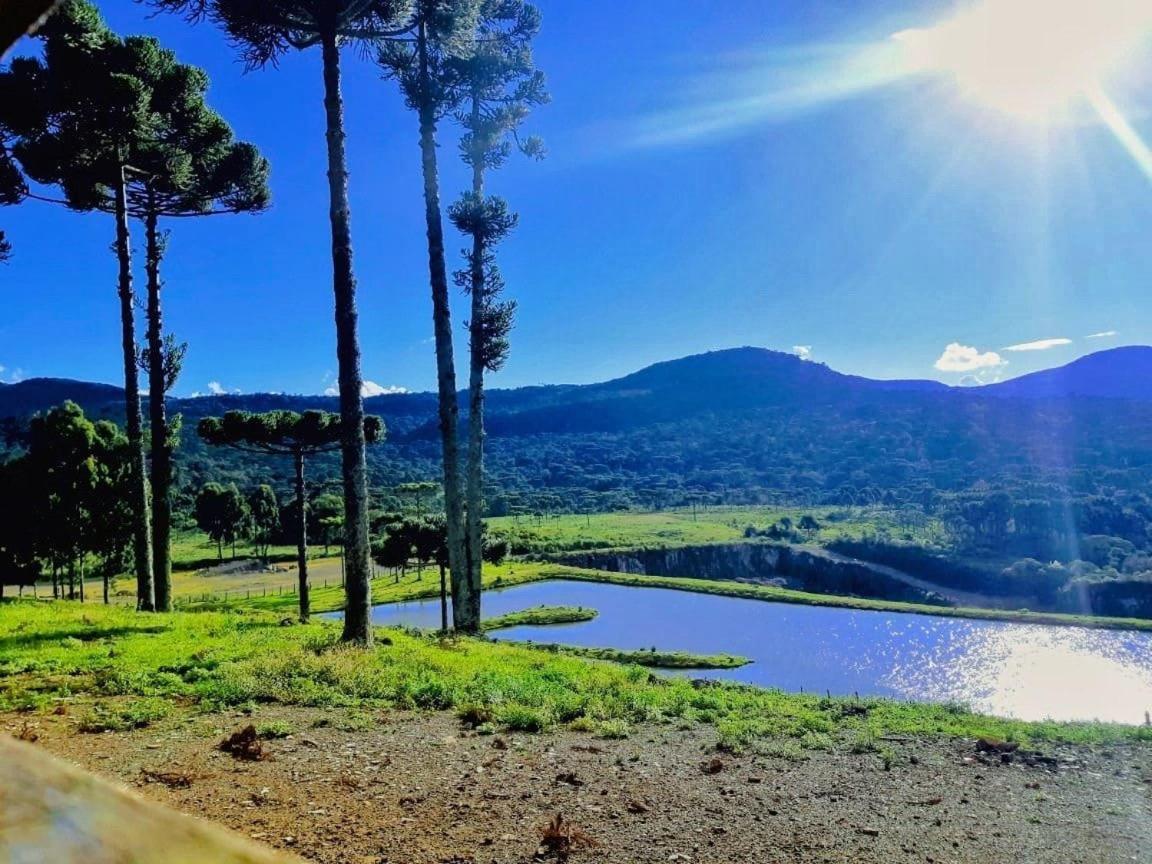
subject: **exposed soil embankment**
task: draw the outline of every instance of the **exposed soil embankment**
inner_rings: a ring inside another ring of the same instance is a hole
[[[937,605],[952,605],[950,600],[921,583],[890,568],[848,558],[814,547],[758,542],[596,552],[574,552],[556,556],[555,561],[571,566],[625,573],[763,583],[812,592],[860,596]]]

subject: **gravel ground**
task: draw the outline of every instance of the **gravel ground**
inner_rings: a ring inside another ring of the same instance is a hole
[[[637,729],[625,740],[604,741],[577,732],[476,736],[449,714],[400,712],[367,716],[314,709],[262,709],[252,718],[237,714],[185,715],[145,729],[122,733],[78,734],[72,716],[0,716],[0,727],[16,734],[27,724],[47,750],[137,788],[143,795],[230,827],[251,837],[324,864],[507,864],[556,859],[577,862],[789,862],[793,864],[924,862],[931,864],[1077,864],[1152,861],[1152,746],[1047,748],[1040,757],[980,753],[973,741],[886,740],[880,753],[803,752],[790,745],[774,747],[778,755],[717,753],[711,729],[680,731],[664,726]],[[249,724],[279,723],[293,734],[259,743],[268,758],[246,762],[216,748],[221,738]],[[543,827],[559,815],[563,837],[543,846]]]

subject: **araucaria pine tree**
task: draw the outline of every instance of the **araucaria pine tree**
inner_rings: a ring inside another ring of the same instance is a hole
[[[130,499],[138,608],[167,608],[167,520],[162,517],[161,584],[155,585],[139,381],[129,223],[130,215],[144,219],[149,227],[149,286],[152,292],[149,357],[165,351],[159,316],[160,240],[155,221],[162,215],[202,215],[221,207],[229,210],[260,209],[266,200],[266,164],[251,146],[234,142],[228,126],[202,104],[207,80],[202,72],[179,62],[152,37],[119,37],[107,28],[95,7],[84,0],[66,0],[37,34],[43,43],[43,57],[18,57],[0,76],[0,124],[7,146],[26,177],[37,184],[58,189],[66,206],[79,211],[100,211],[115,214],[127,433],[132,453]],[[147,367],[158,376],[151,386],[159,400],[153,400],[156,471],[161,508],[168,498],[165,477],[170,477],[169,435],[162,409],[165,382],[170,383],[178,366],[178,350],[171,340],[167,359]]]
[[[437,374],[448,557],[453,599],[453,618],[455,629],[470,632],[479,631],[479,602],[469,582],[465,541],[464,508],[458,437],[459,415],[448,280],[439,187],[436,135],[439,122],[455,111],[462,97],[456,61],[470,55],[481,4],[478,0],[414,0],[405,34],[382,43],[377,57],[386,74],[398,82],[407,104],[418,116]]]
[[[291,49],[301,50],[316,46],[321,49],[326,121],[327,159],[339,390],[343,436],[341,444],[344,502],[346,598],[344,640],[370,645],[371,567],[368,522],[368,496],[361,369],[351,231],[340,58],[343,43],[382,38],[403,30],[406,25],[395,21],[408,9],[405,0],[150,0],[158,8],[182,13],[194,20],[207,18],[220,26],[240,49],[249,68],[263,68]]]
[[[345,437],[341,415],[315,411],[301,413],[277,411],[260,414],[232,411],[221,417],[205,417],[199,423],[198,434],[205,443],[260,454],[292,456],[295,472],[297,558],[300,620],[306,622],[310,614],[307,550],[308,539],[305,476],[305,461],[311,456],[339,449]],[[383,440],[386,428],[379,417],[369,415],[364,418],[362,433],[364,440],[371,444]]]
[[[543,158],[543,147],[537,138],[520,139],[516,133],[532,107],[548,101],[543,74],[534,67],[530,43],[540,28],[539,10],[522,0],[490,0],[484,6],[471,53],[454,61],[456,84],[464,97],[456,113],[465,130],[460,149],[463,160],[472,170],[472,187],[449,209],[450,218],[459,231],[473,239],[465,253],[467,267],[454,273],[456,284],[470,294],[468,456],[465,487],[466,555],[470,601],[476,604],[468,617],[479,621],[482,584],[483,540],[484,373],[499,370],[506,361],[516,302],[501,299],[505,284],[496,262],[495,248],[516,225],[517,217],[502,198],[485,194],[486,171],[501,167],[516,148],[534,158]]]
[[[171,608],[171,554],[173,458],[176,431],[166,417],[166,394],[172,389],[180,372],[185,348],[163,330],[160,268],[167,241],[159,229],[160,218],[189,217],[261,211],[269,204],[268,163],[252,145],[236,141],[229,126],[203,102],[208,80],[202,70],[176,64],[168,54],[169,68],[163,77],[177,85],[165,108],[170,121],[160,142],[150,149],[142,163],[156,165],[156,170],[137,168],[128,193],[129,211],[143,220],[145,228],[146,314],[146,345],[140,353],[140,368],[148,375],[151,442],[152,532],[153,576],[156,609],[165,612]]]

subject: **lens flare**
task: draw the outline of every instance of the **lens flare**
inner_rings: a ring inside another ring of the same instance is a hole
[[[895,33],[892,38],[902,49],[909,73],[936,74],[950,78],[965,98],[1031,122],[1049,122],[1074,115],[1076,108],[1088,102],[1091,90],[1101,85],[1137,53],[1152,32],[1152,0],[1096,0],[1090,3],[1053,3],[1048,0],[985,0],[930,28],[908,29]]]

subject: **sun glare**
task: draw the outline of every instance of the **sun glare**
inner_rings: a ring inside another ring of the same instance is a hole
[[[1024,120],[1045,123],[1074,116],[1077,110],[1090,102],[1091,94],[1131,58],[1152,33],[1152,0],[983,0],[933,27],[900,31],[891,37],[900,47],[909,72],[949,76],[964,97]]]

